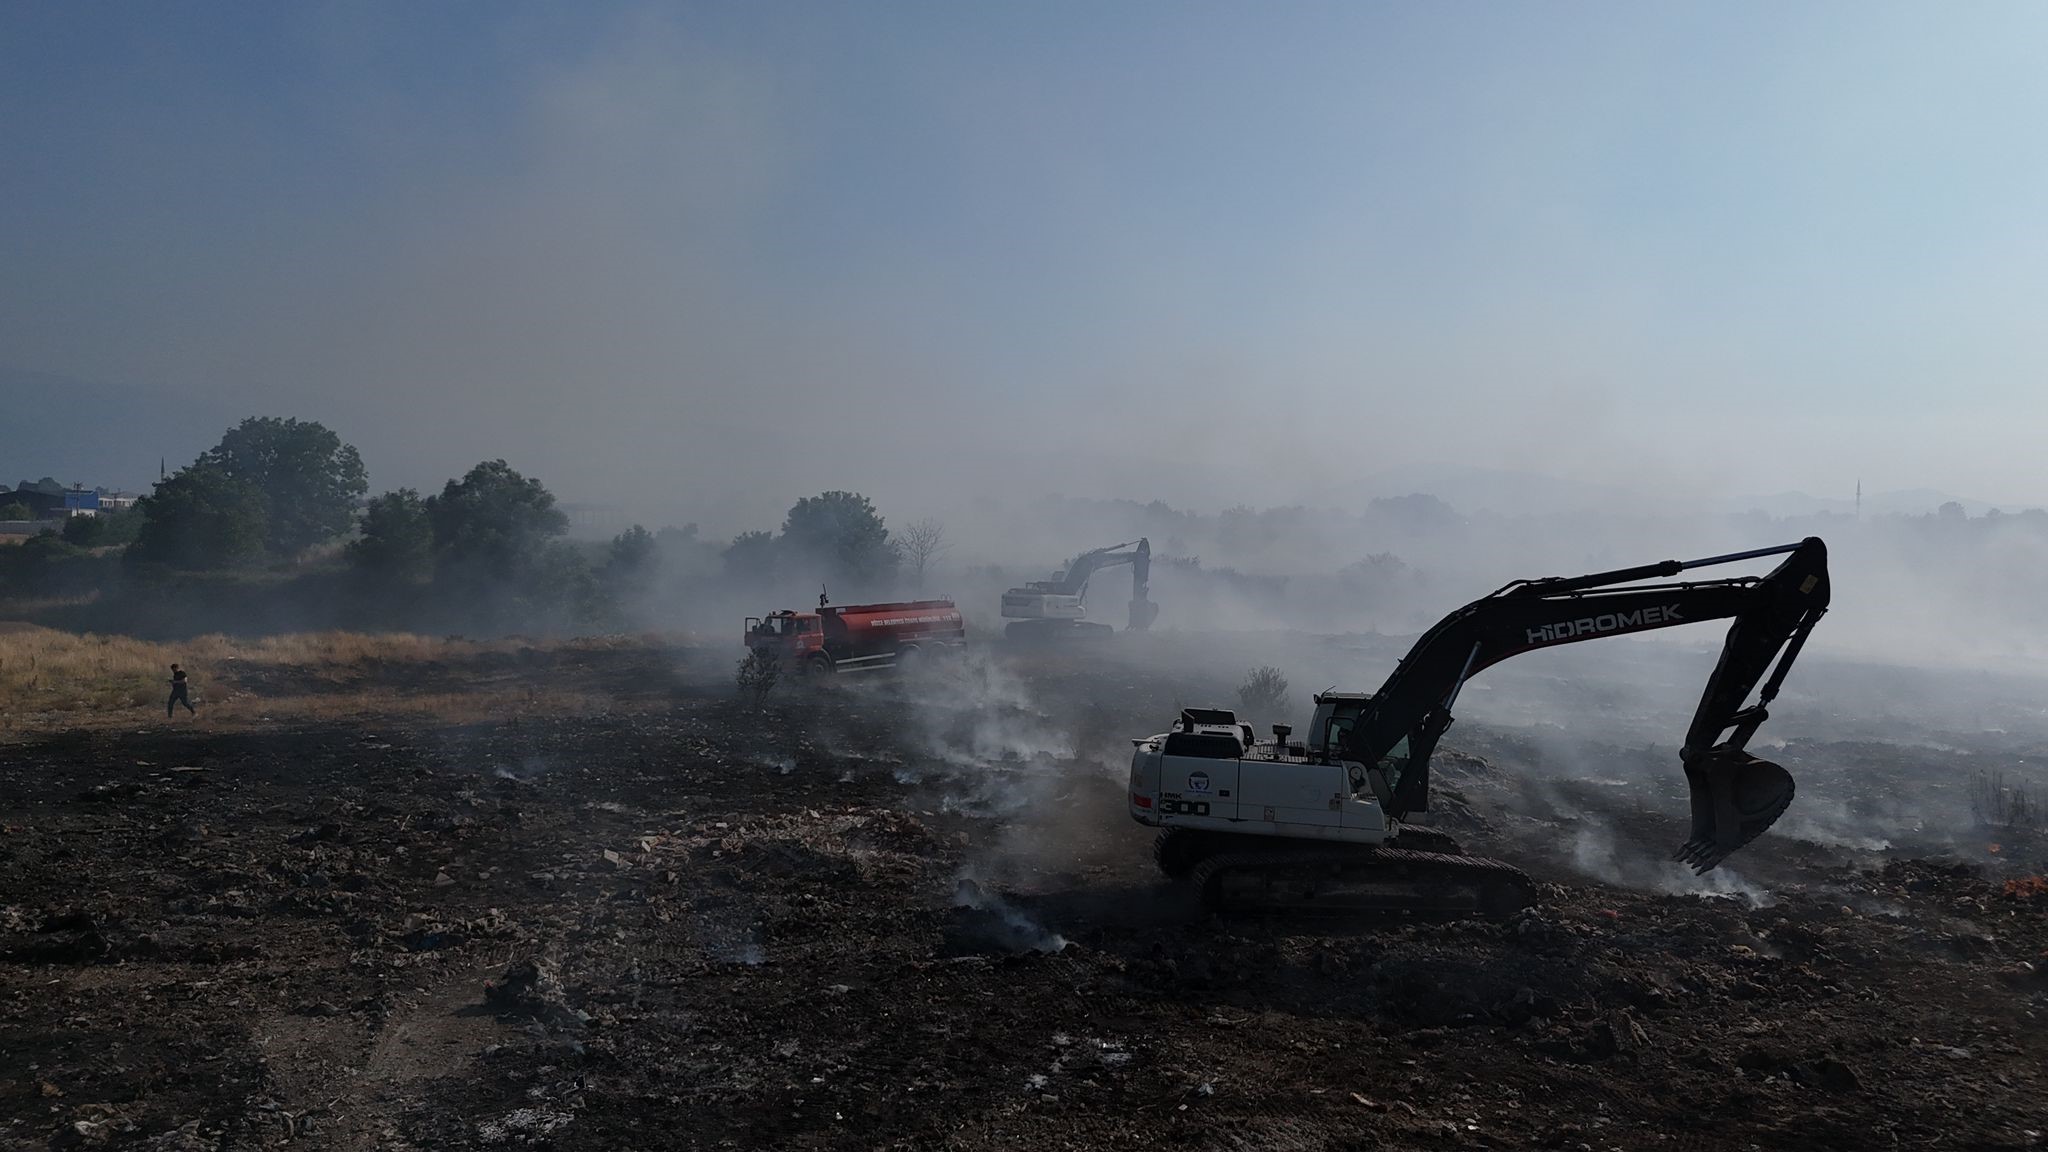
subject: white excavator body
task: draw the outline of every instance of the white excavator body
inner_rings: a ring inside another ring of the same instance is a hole
[[[1430,758],[1467,680],[1490,665],[1539,648],[1717,619],[1731,620],[1720,655],[1678,754],[1691,791],[1691,833],[1674,858],[1703,873],[1769,828],[1794,799],[1794,782],[1784,768],[1745,751],[1831,596],[1825,542],[1812,536],[1798,542],[1684,561],[1671,560],[1579,576],[1516,580],[1452,613],[1422,634],[1376,693],[1319,693],[1309,738],[1296,745],[1283,725],[1264,746],[1228,709],[1184,709],[1172,730],[1135,741],[1127,803],[1135,821],[1160,828],[1154,859],[1169,877],[1188,879],[1214,909],[1336,908],[1507,914],[1534,899],[1534,882],[1509,864],[1466,855],[1443,831],[1406,825],[1409,815],[1428,812]],[[1776,556],[1786,557],[1767,575],[1651,584],[1695,569]]]
[[[1087,616],[1082,594],[1067,594],[1028,585],[1004,592],[1001,603],[1002,618],[1024,620],[1080,620]]]
[[[1135,741],[1129,780],[1129,813],[1140,823],[1158,827],[1375,845],[1391,840],[1398,825],[1387,816],[1375,797],[1357,795],[1349,766],[1310,756],[1306,746],[1286,743],[1287,728],[1278,728],[1274,742],[1256,743],[1251,726],[1239,723],[1228,710],[1188,709],[1173,730]]]

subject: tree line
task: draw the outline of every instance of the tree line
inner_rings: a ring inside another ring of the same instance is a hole
[[[921,579],[944,548],[942,525],[926,520],[895,536],[871,501],[857,492],[831,491],[797,500],[776,532],[748,531],[722,547],[697,540],[695,525],[651,532],[637,523],[606,543],[570,542],[568,517],[540,479],[523,475],[503,459],[482,461],[430,494],[403,487],[371,496],[366,468],[357,449],[319,422],[254,416],[228,430],[217,445],[161,481],[129,511],[73,520],[16,548],[0,550],[0,590],[15,596],[134,594],[263,572],[326,578],[325,591],[356,604],[364,626],[444,620],[475,628],[617,623],[623,610],[655,588],[665,564],[678,553],[713,554],[723,575],[755,586],[785,579],[833,581],[853,590],[882,589]]]

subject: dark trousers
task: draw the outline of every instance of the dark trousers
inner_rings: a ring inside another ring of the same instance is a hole
[[[189,712],[196,715],[196,711],[191,704],[188,693],[188,685],[181,682],[172,684],[170,696],[167,702],[166,709],[167,719],[173,715],[175,705],[182,702]]]

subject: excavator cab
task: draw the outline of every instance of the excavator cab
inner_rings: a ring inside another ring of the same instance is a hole
[[[1329,692],[1315,695],[1316,710],[1312,719],[1308,751],[1311,757],[1323,763],[1341,762],[1348,735],[1374,697],[1370,694]],[[1403,736],[1369,768],[1357,763],[1351,764],[1350,781],[1353,792],[1369,792],[1385,809],[1395,809],[1397,797],[1403,795],[1403,783],[1410,780],[1412,757],[1410,737]],[[1426,806],[1426,793],[1425,799],[1410,810],[1423,810]]]
[[[1313,699],[1316,707],[1308,733],[1308,749],[1311,756],[1328,757],[1343,747],[1346,738],[1368,704],[1373,700],[1372,694],[1338,692],[1333,690],[1317,694]]]

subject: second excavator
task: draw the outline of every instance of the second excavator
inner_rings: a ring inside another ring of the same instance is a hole
[[[1678,755],[1690,787],[1691,829],[1675,858],[1702,874],[1770,827],[1791,803],[1795,787],[1788,772],[1745,751],[1831,596],[1825,544],[1812,536],[1798,543],[1694,560],[1663,562],[1576,577],[1517,580],[1453,613],[1423,634],[1376,693],[1320,693],[1306,742],[1290,743],[1291,728],[1276,724],[1273,743],[1262,743],[1227,710],[1185,709],[1171,731],[1133,742],[1128,809],[1137,821],[1162,828],[1154,854],[1167,875],[1189,879],[1215,909],[1348,908],[1504,914],[1531,901],[1534,887],[1518,868],[1465,854],[1445,835],[1406,822],[1428,808],[1430,759],[1465,681],[1488,666],[1539,648],[1718,619],[1733,621]],[[1694,569],[1778,555],[1786,557],[1767,575],[1654,584]]]
[[[1091,576],[1106,568],[1129,564],[1132,568],[1132,597],[1128,605],[1128,630],[1144,632],[1157,616],[1158,606],[1148,598],[1151,549],[1147,538],[1083,552],[1050,580],[1032,582],[1003,592],[1001,614],[1010,621],[1004,634],[1013,641],[1105,636],[1114,631],[1110,625],[1087,620],[1085,599]]]

